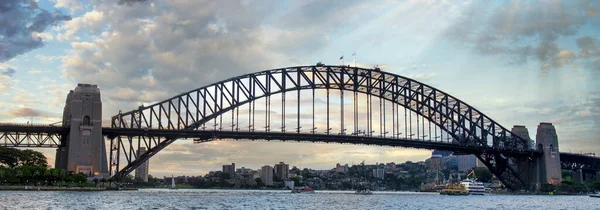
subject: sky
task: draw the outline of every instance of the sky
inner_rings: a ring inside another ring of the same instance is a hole
[[[234,76],[275,68],[322,63],[333,65],[341,64],[340,56],[344,56],[346,64],[355,62],[362,67],[380,66],[386,71],[412,78],[442,90],[468,103],[507,128],[517,125],[526,125],[533,139],[539,122],[552,122],[557,130],[561,152],[600,152],[600,1],[499,1],[353,1],[279,1],[245,0],[236,1],[164,0],[2,0],[0,4],[0,122],[15,122],[52,123],[60,121],[67,93],[79,83],[98,84],[102,93],[104,124],[120,110],[129,111],[144,103],[154,102]],[[420,161],[430,156],[430,150],[353,145],[232,141],[218,141],[202,144],[178,141],[150,159],[150,174],[161,176],[173,174],[186,175],[201,175],[231,162],[254,169],[283,161],[292,165],[320,169],[331,169],[338,163],[360,163]],[[41,149],[53,165],[55,150]]]

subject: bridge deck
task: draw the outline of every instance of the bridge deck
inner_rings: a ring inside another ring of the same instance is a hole
[[[436,149],[475,154],[494,151],[499,151],[516,155],[530,155],[538,151],[506,149],[498,149],[490,147],[478,147],[478,146],[453,143],[430,141],[426,141],[414,139],[373,137],[345,135],[301,133],[290,132],[286,133],[276,132],[252,132],[234,131],[194,130],[170,130],[148,129],[103,128],[103,134],[110,137],[119,136],[128,136],[132,137],[143,136],[148,137],[148,136],[172,138],[187,138],[210,139],[256,140],[277,141],[314,142],[373,145],[416,148],[425,149]]]

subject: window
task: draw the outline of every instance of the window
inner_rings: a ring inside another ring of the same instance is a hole
[[[86,116],[83,117],[83,121],[82,124],[86,126],[90,126],[91,125],[90,118],[90,117],[86,115]]]

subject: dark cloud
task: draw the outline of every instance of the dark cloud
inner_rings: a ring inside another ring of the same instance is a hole
[[[71,20],[70,16],[64,15],[59,12],[51,13],[44,9],[40,9],[35,1],[31,0],[2,0],[0,4],[0,62],[4,62],[18,55],[43,46],[43,41],[40,37],[35,37],[33,33],[41,33],[49,26],[57,25],[61,22]]]
[[[11,77],[13,76],[16,71],[15,69],[8,67],[6,67],[3,69],[0,68],[0,75],[5,75]]]
[[[590,1],[550,1],[534,3],[529,1],[511,1],[505,2],[477,1],[470,4],[466,10],[460,13],[456,24],[447,29],[445,35],[452,40],[473,49],[478,53],[490,55],[503,55],[512,63],[521,64],[531,60],[540,62],[542,69],[559,68],[571,63],[576,59],[574,53],[555,43],[559,37],[572,36],[588,23],[591,18],[596,18],[589,5]]]
[[[45,118],[56,117],[59,115],[41,110],[30,108],[19,108],[11,111],[10,116],[13,117],[40,117]]]

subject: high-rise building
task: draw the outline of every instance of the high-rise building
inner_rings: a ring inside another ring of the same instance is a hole
[[[477,158],[473,155],[458,155],[457,157],[458,171],[465,172],[471,171],[473,168],[477,166]]]
[[[274,170],[275,168],[275,174],[279,179],[284,180],[288,178],[289,178],[289,165],[284,163],[285,162],[280,162],[279,164],[275,164]]]
[[[385,169],[383,168],[375,168],[377,169],[373,169],[373,177],[380,179],[384,179],[385,175]]]
[[[269,186],[273,185],[273,167],[266,165],[262,167],[261,166],[260,177],[264,184]]]
[[[441,167],[442,159],[442,155],[435,154],[431,156],[429,164],[429,169],[432,170],[439,170],[443,169]]]
[[[224,165],[222,166],[223,170],[222,169],[223,173],[226,173],[230,175],[230,178],[233,178],[235,174],[235,163],[230,164],[232,165]]]
[[[135,173],[135,178],[137,178],[141,179],[145,182],[148,182],[148,175],[149,165],[148,161],[146,161],[136,168]],[[142,147],[137,151],[138,157],[138,158],[147,151],[146,147]]]

